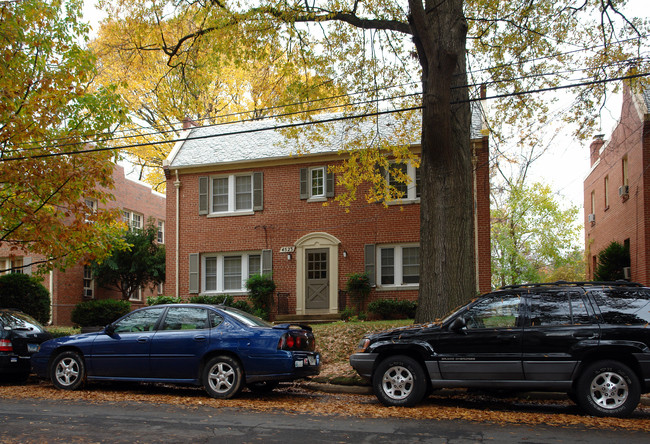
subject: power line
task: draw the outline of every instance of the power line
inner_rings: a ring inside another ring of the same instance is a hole
[[[274,130],[293,128],[303,126],[369,117],[420,110],[422,106],[411,107],[360,114],[361,115],[344,116],[306,122],[297,122],[261,128],[250,129],[200,136],[163,141],[150,142],[113,147],[95,148],[68,152],[48,153],[40,154],[32,156],[20,156],[0,159],[2,162],[54,157],[65,155],[70,155],[117,150],[174,143],[182,141],[207,139],[212,138]],[[452,105],[471,102],[532,94],[606,83],[610,82],[650,76],[650,73],[634,74],[610,79],[605,79],[560,86],[511,93],[491,96],[484,98],[471,98],[467,100],[457,101],[450,103]]]

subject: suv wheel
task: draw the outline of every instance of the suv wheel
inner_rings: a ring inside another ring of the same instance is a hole
[[[68,351],[60,354],[53,360],[50,372],[52,382],[57,388],[67,390],[76,390],[82,385],[85,378],[85,365],[81,356],[77,352]]]
[[[410,407],[415,405],[423,399],[427,391],[427,383],[424,370],[420,364],[415,360],[407,356],[401,355],[389,357],[380,362],[373,375],[373,388],[376,396],[385,406],[401,406]]]
[[[579,405],[588,413],[595,416],[602,416],[623,417],[632,413],[640,401],[640,385],[636,374],[627,366],[616,361],[599,361],[588,366],[579,378],[577,388],[577,400]]]

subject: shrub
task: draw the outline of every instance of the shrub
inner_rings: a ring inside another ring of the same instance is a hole
[[[53,338],[63,337],[72,335],[77,334],[80,332],[79,328],[68,327],[56,326],[47,327],[47,331],[51,334]]]
[[[50,319],[50,299],[48,290],[43,286],[37,278],[24,274],[12,273],[0,277],[0,307],[7,308],[14,308],[30,315],[42,324],[47,324]]]
[[[351,296],[352,300],[357,306],[358,311],[362,312],[366,297],[370,294],[371,290],[370,279],[367,273],[354,273],[348,276],[346,286],[346,290]]]
[[[341,320],[346,321],[347,321],[355,315],[355,311],[352,307],[348,307],[346,308],[340,312],[340,316]]]
[[[615,281],[620,279],[624,279],[624,275],[623,268],[630,266],[630,255],[629,248],[615,241],[609,244],[604,250],[598,253],[598,263],[594,275],[595,280],[600,281]]]
[[[111,323],[126,314],[130,312],[130,302],[123,300],[106,299],[104,300],[92,300],[83,302],[76,305],[72,312],[71,318],[73,323],[82,327],[97,326],[103,326]]]
[[[394,319],[413,318],[417,307],[417,303],[412,301],[392,299],[379,299],[371,302],[368,306],[368,311],[377,314],[382,319]]]
[[[184,301],[179,297],[168,296],[162,295],[154,297],[151,296],[147,297],[147,305],[152,306],[152,305],[171,304],[176,304],[181,303]]]
[[[250,277],[246,282],[246,287],[249,292],[249,298],[252,302],[253,306],[253,314],[264,319],[268,319],[272,306],[272,297],[275,290],[276,286],[270,275],[262,275],[258,274]]]
[[[198,295],[190,298],[189,301],[191,303],[203,304],[218,305],[232,306],[234,302],[233,296],[229,295]]]

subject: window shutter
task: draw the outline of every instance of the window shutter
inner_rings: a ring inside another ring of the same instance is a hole
[[[268,275],[272,274],[272,250],[268,249],[264,250],[262,250],[262,262],[261,266],[263,275]]]
[[[23,257],[23,273],[26,274],[31,275],[32,273],[32,268],[31,266],[32,262],[32,258],[30,257]]]
[[[189,255],[189,294],[199,294],[199,253],[193,253]]]
[[[253,175],[253,211],[259,211],[263,210],[263,172],[255,172]]]
[[[365,244],[364,247],[364,256],[365,272],[369,277],[370,285],[375,287],[376,283],[375,262],[375,244]]]
[[[308,199],[309,197],[308,178],[308,169],[306,168],[301,168],[300,171],[300,185],[299,189],[300,193],[300,199]]]
[[[335,182],[334,181],[334,174],[335,173],[327,171],[326,182],[326,197],[334,197]]]
[[[209,212],[209,201],[208,197],[209,189],[209,177],[199,177],[199,215],[207,215]]]

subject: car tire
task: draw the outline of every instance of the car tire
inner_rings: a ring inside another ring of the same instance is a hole
[[[83,358],[77,352],[67,351],[56,356],[52,362],[50,372],[51,380],[55,387],[66,390],[75,390],[79,388],[83,385],[86,376],[85,365]]]
[[[623,417],[627,416],[635,410],[640,400],[640,384],[637,376],[629,367],[619,362],[607,360],[595,362],[587,367],[582,373],[578,381],[576,395],[579,406],[589,414],[596,416]]]
[[[259,394],[269,393],[279,386],[279,381],[260,381],[248,384],[247,385],[248,389],[252,392]]]
[[[408,356],[402,355],[398,355],[389,357],[380,362],[373,374],[373,389],[376,396],[383,405],[390,406],[397,406],[410,407],[415,405],[423,399],[426,394],[428,385],[426,379],[425,373],[420,363]]]
[[[221,399],[229,399],[235,396],[241,391],[242,387],[243,372],[240,364],[235,358],[228,356],[218,356],[210,359],[205,366],[202,375],[202,383],[206,391],[211,397]]]

